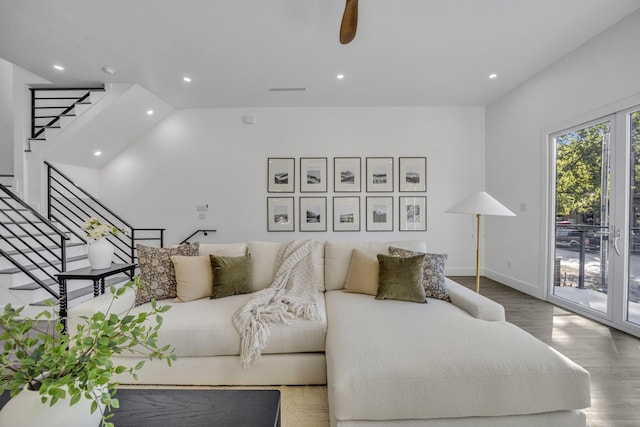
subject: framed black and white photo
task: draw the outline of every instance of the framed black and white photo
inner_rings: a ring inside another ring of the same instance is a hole
[[[318,231],[322,232],[327,231],[327,221],[326,217],[327,213],[326,201],[326,197],[299,197],[299,210],[300,214],[299,227],[299,231]]]
[[[361,192],[361,158],[357,157],[336,157],[334,160],[334,192]]]
[[[366,192],[393,192],[393,157],[368,157],[366,160],[366,175],[367,179],[366,184]]]
[[[427,161],[426,157],[399,157],[399,192],[426,192],[426,168]]]
[[[393,231],[393,196],[386,196],[384,197],[366,197],[366,231]]]
[[[327,158],[300,158],[300,192],[327,192]]]
[[[426,231],[426,222],[427,218],[426,205],[426,196],[420,196],[412,197],[410,196],[401,196],[399,199],[399,231]]]
[[[360,197],[335,196],[333,199],[333,231],[360,231]]]
[[[294,197],[267,197],[267,218],[268,232],[287,231],[295,231],[294,208]]]
[[[295,158],[268,158],[268,192],[273,193],[279,192],[284,193],[294,193],[295,169]]]

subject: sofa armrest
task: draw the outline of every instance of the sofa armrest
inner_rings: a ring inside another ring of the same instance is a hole
[[[505,321],[505,312],[503,306],[447,278],[445,278],[451,301],[453,304],[467,312],[474,317],[482,320],[493,321]]]
[[[133,307],[135,302],[135,288],[129,288],[119,297],[114,299],[114,295],[108,290],[102,295],[83,302],[77,306],[69,309],[67,321],[68,329],[72,335],[77,331],[77,325],[85,323],[81,316],[91,317],[94,313],[101,312],[106,313],[108,309],[109,312],[119,315],[125,313]]]

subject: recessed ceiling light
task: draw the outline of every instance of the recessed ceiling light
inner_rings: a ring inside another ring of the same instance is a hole
[[[95,151],[94,154],[94,156],[101,156],[102,152],[100,151]]]
[[[489,79],[493,79],[497,78],[497,74],[495,73],[493,73],[489,75]]]
[[[344,74],[339,74],[335,77],[338,77],[336,78],[340,80],[344,79],[345,75],[344,77]]]
[[[60,65],[57,65],[57,64],[53,66],[54,68],[55,69],[59,71],[64,71],[64,67]]]
[[[116,73],[116,71],[113,67],[105,66],[102,69],[104,73],[110,74],[112,75]]]
[[[154,114],[154,111],[150,109],[149,111],[148,109],[146,114],[150,116]]]
[[[183,81],[189,83],[193,80],[190,77],[186,76],[184,78],[183,76]]]

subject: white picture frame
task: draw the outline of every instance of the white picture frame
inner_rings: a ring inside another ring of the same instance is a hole
[[[327,232],[327,201],[326,197],[299,197],[299,231],[304,232]]]
[[[334,160],[334,192],[361,192],[361,158],[357,157],[336,157]]]
[[[333,196],[333,231],[360,231],[360,197],[358,196],[353,197],[347,196]]]
[[[366,192],[393,192],[394,184],[393,182],[394,178],[393,157],[368,157],[366,160]]]
[[[300,192],[305,193],[311,193],[315,192],[322,193],[327,193],[327,158],[300,158]]]
[[[267,230],[270,232],[290,232],[295,231],[295,226],[294,197],[267,197]]]
[[[268,158],[267,177],[268,182],[267,191],[270,193],[293,193],[295,190],[295,158]]]
[[[427,227],[427,200],[426,196],[401,196],[399,199],[399,231],[426,231]]]
[[[394,205],[392,196],[384,196],[380,197],[368,196],[366,199],[366,231],[393,231],[393,216],[394,212],[393,205]]]
[[[427,157],[399,157],[399,192],[426,192],[427,188]]]

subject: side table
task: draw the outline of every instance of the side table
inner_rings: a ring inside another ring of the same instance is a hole
[[[95,270],[90,267],[80,269],[56,274],[59,282],[60,305],[59,312],[60,320],[63,325],[63,331],[66,331],[66,324],[68,300],[67,295],[67,280],[93,280],[93,290],[94,298],[105,292],[105,279],[116,274],[128,271],[131,279],[135,273],[136,263],[126,264],[117,264],[113,263],[110,268]]]

